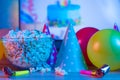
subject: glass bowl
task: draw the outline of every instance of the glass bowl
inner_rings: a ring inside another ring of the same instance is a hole
[[[4,44],[6,53],[5,52],[6,57],[12,64],[21,68],[27,68],[39,66],[45,67],[47,63],[46,63],[50,55],[52,49],[53,39],[49,37],[43,38],[45,37],[38,37],[40,38],[35,39],[37,38],[16,38],[2,39],[3,43]]]

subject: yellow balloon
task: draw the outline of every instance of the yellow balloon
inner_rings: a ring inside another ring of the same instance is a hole
[[[4,51],[4,46],[1,40],[0,41],[0,60],[4,57],[5,49]]]
[[[103,65],[106,64],[110,66],[111,70],[115,70],[120,69],[120,33],[114,30],[110,29],[104,29],[106,30],[102,30],[95,33],[90,39],[87,46],[87,50],[88,56],[90,60],[95,66],[99,68]]]

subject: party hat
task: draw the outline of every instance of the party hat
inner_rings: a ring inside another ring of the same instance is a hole
[[[119,32],[119,29],[117,24],[115,22],[114,24],[114,29]]]
[[[44,24],[43,31],[42,32],[47,34],[50,35],[50,31],[47,25],[48,24]]]
[[[47,62],[50,66],[51,64],[51,68],[52,66],[53,68],[56,61],[57,50],[55,44],[53,42],[53,48],[50,56]],[[47,24],[44,24],[43,31],[45,33],[48,35],[50,35],[49,26],[48,28]]]
[[[70,25],[67,29],[65,37],[62,44],[59,52],[57,56],[56,67],[60,67],[66,71],[69,72],[78,72],[83,69],[86,69],[86,65],[84,64],[85,62],[83,58],[83,56],[81,50],[79,46],[78,39],[77,41],[76,35],[74,31],[73,26]]]

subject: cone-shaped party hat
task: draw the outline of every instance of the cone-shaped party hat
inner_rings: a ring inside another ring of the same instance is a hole
[[[51,67],[54,67],[55,61],[56,63],[56,58],[57,52],[55,44],[53,42],[53,48],[50,56],[47,62]],[[47,24],[44,24],[43,31],[41,32],[47,33],[45,34],[50,35],[49,26],[48,28]]]
[[[119,29],[117,24],[115,22],[114,25],[114,30],[118,31],[119,33]]]
[[[82,54],[81,50],[79,46],[78,39],[77,41],[76,35],[74,31],[73,26],[70,25],[67,29],[65,37],[62,44],[59,52],[57,56],[56,67],[60,67],[68,72],[79,72],[81,70],[86,69],[86,65]]]

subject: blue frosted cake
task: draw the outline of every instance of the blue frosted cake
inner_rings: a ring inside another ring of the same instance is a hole
[[[69,2],[69,4],[65,6],[61,6],[59,3],[55,5],[48,5],[47,10],[47,14],[48,24],[51,26],[59,26],[59,27],[63,26],[67,26],[69,23],[75,25],[80,23],[80,6],[78,5],[70,4]]]

